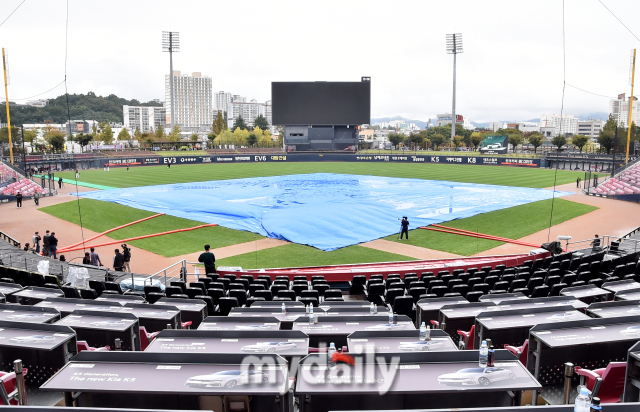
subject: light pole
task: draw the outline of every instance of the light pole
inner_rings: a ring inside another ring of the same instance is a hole
[[[446,34],[446,49],[448,54],[453,54],[453,92],[452,107],[451,140],[453,141],[455,135],[456,119],[456,57],[458,53],[463,53],[463,49],[462,36],[460,33],[456,33],[452,34]]]
[[[179,32],[162,31],[162,42],[163,52],[169,52],[170,56],[170,96],[171,114],[170,112],[171,120],[170,125],[172,130],[175,123],[174,112],[174,95],[173,72],[173,67],[172,56],[173,52],[179,52],[180,48],[179,41]]]

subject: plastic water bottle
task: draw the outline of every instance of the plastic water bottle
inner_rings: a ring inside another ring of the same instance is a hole
[[[372,316],[375,312],[375,306],[373,302],[371,302],[370,307],[370,313]]]
[[[313,312],[313,306],[311,305],[309,305],[309,324],[314,324],[315,322],[315,316]]]
[[[480,347],[479,352],[479,366],[483,368],[487,366],[488,360],[488,350],[487,341],[483,340]]]
[[[596,397],[593,397],[591,401],[590,412],[601,412],[602,408],[600,404],[600,398]]]
[[[419,340],[422,341],[426,341],[427,329],[427,328],[424,321],[421,325],[420,327]]]
[[[574,412],[589,412],[591,404],[589,393],[589,389],[582,387],[578,395],[575,400]]]
[[[310,305],[306,305],[308,306],[305,306],[305,310],[306,314],[309,314],[310,312]]]
[[[333,355],[336,351],[335,345],[334,342],[331,342],[327,352],[327,364],[331,366],[333,366],[333,361],[332,363]]]
[[[284,302],[283,302],[281,307],[282,309],[282,314],[285,314],[286,312],[286,306]]]
[[[430,325],[427,325],[426,327],[425,340],[428,341],[430,340],[430,334],[431,330]]]
[[[393,324],[393,312],[389,312],[389,319],[388,323],[391,324]]]

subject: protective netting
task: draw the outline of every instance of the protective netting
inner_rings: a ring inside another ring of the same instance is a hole
[[[551,198],[553,194],[551,190],[414,179],[322,173],[307,174],[137,187],[79,193],[83,197],[112,202],[145,210],[257,233],[268,237],[282,239],[328,251],[398,233],[400,226],[399,218],[406,215],[410,222],[410,229],[443,222]],[[556,192],[556,196],[569,196],[572,192]]]

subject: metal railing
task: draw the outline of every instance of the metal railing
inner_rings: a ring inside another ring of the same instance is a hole
[[[21,243],[16,240],[7,234],[1,231],[0,232],[0,238],[13,246],[19,248],[21,247]]]
[[[620,249],[634,253],[640,250],[640,241],[633,239],[625,238],[626,235],[622,237],[607,235],[600,236],[602,237],[581,240],[573,242],[567,242],[566,245],[568,250],[570,245],[581,245],[570,249],[574,250],[585,249],[592,247],[592,243],[596,240],[600,240],[599,247],[610,252],[614,252]],[[637,233],[638,229],[635,230]]]
[[[163,285],[167,286],[169,284],[166,282],[173,280],[186,280],[186,267],[187,263],[185,259],[183,259],[149,276],[144,278],[143,285],[153,285],[154,280],[159,280]],[[132,275],[132,285],[134,280]]]

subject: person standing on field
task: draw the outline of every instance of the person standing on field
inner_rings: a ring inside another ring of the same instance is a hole
[[[38,231],[37,230],[32,238],[32,244],[36,254],[39,254],[40,252],[40,244],[41,238]]]
[[[205,252],[200,255],[198,259],[198,262],[204,263],[205,269],[206,274],[212,273],[216,273],[215,262],[215,258],[214,254],[210,252],[210,245],[204,245]]]
[[[49,256],[49,242],[50,234],[49,230],[46,230],[46,232],[42,239],[43,245],[43,256]]]
[[[126,244],[122,244],[121,246],[123,249],[123,255],[124,263],[123,265],[124,271],[131,273],[130,262],[131,256],[131,252],[130,248],[128,248]]]
[[[22,203],[23,197],[22,193],[19,191],[18,193],[17,191],[16,198],[17,204],[17,208],[21,208],[22,207]]]

